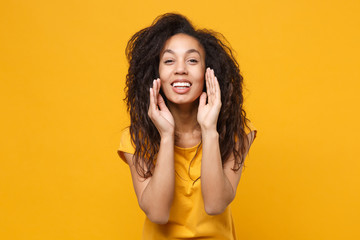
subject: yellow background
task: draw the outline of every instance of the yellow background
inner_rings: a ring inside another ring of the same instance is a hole
[[[131,0],[121,1],[19,1],[2,0],[0,4],[0,100],[1,104],[0,201],[0,238],[6,240],[51,240],[64,239],[85,240],[140,239],[144,216],[137,203],[128,168],[116,154],[121,129],[128,124],[123,91],[127,65],[124,52],[127,41],[137,31],[151,24],[155,17],[166,12],[176,11],[189,17],[196,26],[214,29],[224,34],[235,50],[246,84],[246,109],[250,118],[259,131],[258,136],[247,159],[247,166],[243,174],[236,199],[232,205],[238,236],[243,240],[327,239],[360,239],[360,152],[359,139],[360,33],[360,1],[344,0],[201,1],[168,1],[144,2]]]

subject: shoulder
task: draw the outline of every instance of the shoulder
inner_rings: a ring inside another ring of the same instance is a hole
[[[131,139],[130,131],[130,127],[126,127],[126,128],[122,130],[121,134],[119,148],[118,146],[117,152],[120,158],[126,163],[127,163],[126,159],[124,154],[126,153],[130,154],[134,154],[135,150],[134,144],[133,143]]]
[[[248,121],[246,121],[246,123],[244,127],[244,130],[246,135],[245,140],[246,138],[249,140],[250,146],[251,144],[254,140],[256,137],[257,133],[257,129],[252,122]],[[235,135],[235,142],[238,142],[238,137],[239,136]]]
[[[254,139],[255,138],[257,133],[257,129],[253,124],[252,122],[248,121],[246,123],[247,126],[245,126],[245,130],[244,128],[246,134],[249,136],[249,134],[252,135],[254,135]]]

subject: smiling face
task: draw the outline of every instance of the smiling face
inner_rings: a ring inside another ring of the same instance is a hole
[[[166,41],[162,50],[160,53],[159,72],[162,90],[169,101],[175,104],[183,104],[194,103],[197,98],[201,95],[204,86],[205,64],[205,52],[202,46],[195,38],[185,34],[180,33],[173,36]]]

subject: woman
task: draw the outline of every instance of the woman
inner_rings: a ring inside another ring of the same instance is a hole
[[[219,34],[206,30],[196,30],[183,15],[169,13],[158,17],[150,27],[140,30],[128,42],[126,52],[130,64],[126,84],[126,99],[131,118],[131,126],[123,131],[118,152],[121,158],[129,164],[135,191],[139,205],[146,215],[143,235],[143,239],[237,239],[229,206],[235,196],[245,158],[256,135],[256,130],[247,119],[243,108],[242,81],[238,65],[230,49],[218,38]]]

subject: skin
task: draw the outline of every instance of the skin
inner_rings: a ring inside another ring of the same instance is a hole
[[[230,157],[223,166],[221,159],[219,140],[219,135],[216,129],[217,121],[221,107],[221,93],[218,81],[213,70],[209,68],[205,69],[205,51],[196,39],[185,34],[176,34],[167,40],[160,54],[159,72],[160,78],[153,80],[153,87],[149,90],[150,104],[148,114],[161,135],[160,148],[152,177],[143,180],[137,173],[130,154],[124,153],[130,167],[135,191],[141,208],[152,222],[163,224],[168,222],[170,210],[174,194],[175,179],[174,158],[174,145],[185,148],[194,146],[202,140],[203,150],[201,172],[201,186],[205,210],[210,216],[222,213],[235,197],[237,188],[241,175],[241,170],[235,172],[231,169],[234,164],[234,155]],[[183,94],[176,93],[171,84],[177,79],[185,80],[191,83],[190,90]],[[168,100],[167,105],[159,93],[161,88]],[[251,145],[254,138],[254,131],[247,136]],[[202,92],[205,82],[208,93]],[[250,144],[246,149],[249,150]]]

